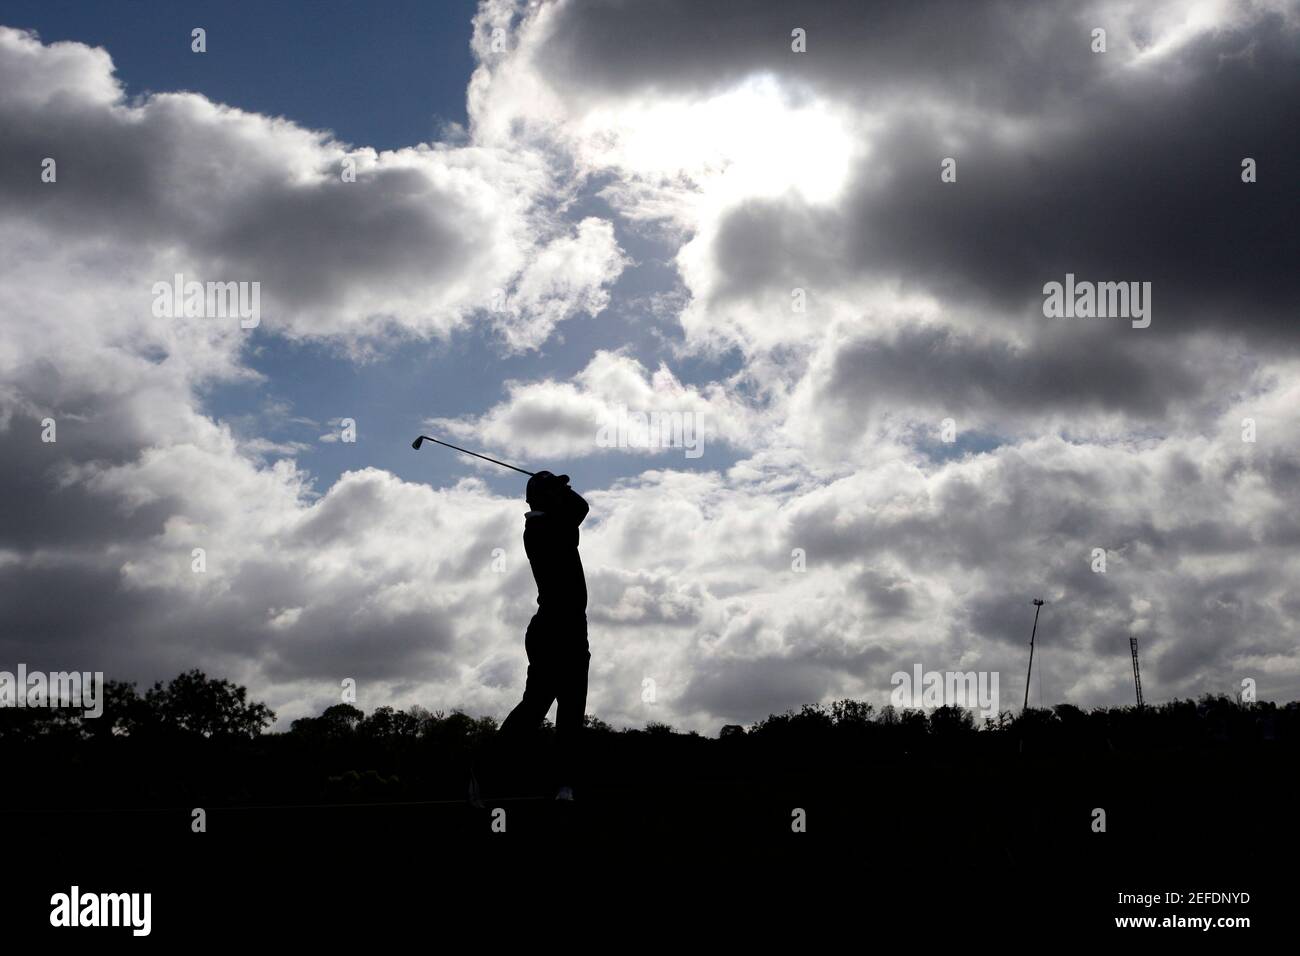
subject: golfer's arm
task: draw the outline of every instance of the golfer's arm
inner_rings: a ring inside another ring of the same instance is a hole
[[[589,506],[586,501],[571,488],[566,488],[566,493],[563,499],[563,510],[566,516],[576,525],[580,525],[589,512]]]

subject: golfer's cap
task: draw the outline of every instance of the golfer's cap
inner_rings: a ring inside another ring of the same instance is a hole
[[[531,504],[544,493],[544,489],[555,476],[548,471],[539,471],[530,477],[526,486],[526,500]]]

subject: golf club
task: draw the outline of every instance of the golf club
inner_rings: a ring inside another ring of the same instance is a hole
[[[478,453],[470,451],[429,436],[420,435],[411,443],[414,449],[419,450],[423,442],[429,441],[478,458],[483,459],[530,476],[534,475],[535,473]]]

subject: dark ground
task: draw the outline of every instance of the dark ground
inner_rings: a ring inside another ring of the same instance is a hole
[[[0,939],[11,945],[33,936],[75,947],[340,943],[501,950],[519,933],[546,947],[696,949],[711,937],[726,941],[728,954],[750,940],[767,951],[783,940],[804,951],[822,942],[902,940],[908,945],[1062,944],[1130,936],[1232,947],[1291,939],[1296,919],[1296,770],[1300,749],[1300,704],[1247,703],[1220,695],[1147,707],[1031,709],[982,722],[958,707],[897,711],[852,701],[803,708],[705,738],[657,724],[620,732],[590,718],[575,805],[544,800],[555,737],[544,729],[520,759],[483,774],[489,808],[475,809],[464,802],[469,758],[500,742],[494,721],[460,714],[337,704],[278,733],[266,733],[275,716],[230,682],[190,671],[139,696],[129,684],[111,684],[103,718],[38,708],[0,710]],[[151,892],[153,944],[121,928],[51,928],[51,897],[75,885],[85,892]],[[1249,917],[1250,928],[1117,928],[1115,917]],[[1147,907],[1119,901],[1119,894],[1183,894],[1178,904]],[[1195,902],[1190,893],[1249,893],[1248,902]],[[192,832],[195,807],[206,811],[206,832]],[[803,810],[806,832],[793,832],[795,810]],[[1097,808],[1105,810],[1105,833],[1093,830]]]
[[[75,944],[150,945],[121,929],[50,930],[50,895],[76,884],[89,891],[152,891],[155,941],[362,936],[377,941],[407,930],[425,945],[444,949],[467,926],[492,948],[520,929],[602,945],[674,946],[712,934],[793,940],[911,938],[915,943],[1041,941],[1054,945],[1078,937],[1144,935],[1185,941],[1196,935],[1230,946],[1282,936],[1296,916],[1294,751],[1280,747],[1205,748],[1151,753],[861,755],[856,762],[827,763],[817,747],[780,753],[756,773],[721,753],[727,742],[696,738],[698,754],[651,752],[580,791],[580,802],[569,807],[538,799],[504,800],[506,833],[493,833],[491,813],[459,803],[368,803],[263,809],[208,807],[207,833],[191,833],[189,809],[9,809],[0,820],[8,876],[3,917],[4,937],[77,933]],[[1144,908],[1116,903],[1118,892],[1249,891],[1249,904]],[[1252,929],[1116,929],[1114,916],[1165,914],[1249,916]],[[794,807],[807,813],[807,833],[790,832]],[[613,937],[589,921],[617,911]],[[1106,833],[1091,830],[1093,807],[1107,810]],[[519,916],[528,911],[545,917],[535,925]]]

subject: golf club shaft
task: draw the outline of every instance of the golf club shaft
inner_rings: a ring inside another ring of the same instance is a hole
[[[419,442],[428,441],[436,443],[452,449],[502,466],[530,476],[534,475],[534,473],[498,460],[485,455],[470,451],[429,436],[422,435],[417,438],[417,450]]]

